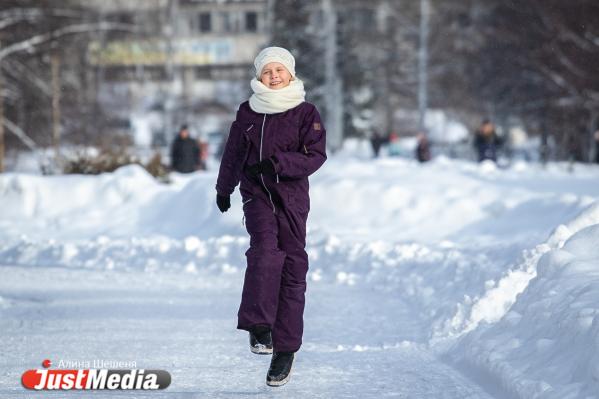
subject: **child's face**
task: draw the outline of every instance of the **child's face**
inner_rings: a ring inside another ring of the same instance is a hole
[[[266,86],[272,89],[281,89],[288,86],[292,78],[290,72],[280,63],[276,62],[272,62],[265,65],[261,72],[260,81]]]

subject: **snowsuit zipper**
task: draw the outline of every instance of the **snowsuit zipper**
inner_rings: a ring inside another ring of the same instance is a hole
[[[266,114],[264,114],[263,122],[261,132],[260,144],[259,159],[260,163],[262,160],[262,155],[263,141],[264,133],[266,118]],[[275,211],[275,206],[273,200],[272,202],[272,197],[271,193],[266,186],[265,182],[264,181],[263,174],[260,174],[261,179],[263,186],[267,192],[273,209],[273,213],[277,213]]]

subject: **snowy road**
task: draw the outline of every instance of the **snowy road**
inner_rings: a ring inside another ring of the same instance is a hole
[[[255,356],[248,351],[246,333],[234,330],[240,289],[240,276],[206,276],[192,280],[182,274],[145,274],[143,279],[133,272],[107,274],[92,270],[71,270],[64,268],[37,269],[3,266],[4,274],[0,287],[5,306],[1,312],[0,339],[2,343],[0,397],[32,397],[19,386],[20,374],[27,368],[37,367],[44,357],[54,362],[99,359],[114,361],[136,361],[138,367],[165,369],[172,374],[172,385],[164,392],[92,395],[111,397],[160,397],[168,393],[168,397],[228,398],[233,397],[318,397],[481,398],[490,398],[482,389],[436,358],[413,340],[422,335],[422,325],[398,295],[374,291],[369,287],[317,283],[310,285],[307,305],[305,343],[294,367],[292,383],[275,391],[263,384],[270,356]],[[78,393],[70,392],[68,397],[76,397]],[[61,396],[44,392],[44,396]]]

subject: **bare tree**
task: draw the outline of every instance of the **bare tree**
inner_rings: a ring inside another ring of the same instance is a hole
[[[0,6],[0,36],[3,45],[0,50],[0,72],[4,86],[0,92],[3,108],[0,124],[14,134],[4,137],[7,148],[20,148],[45,147],[53,142],[58,146],[61,135],[70,136],[81,133],[81,129],[71,130],[72,118],[84,117],[91,107],[79,95],[86,82],[83,76],[78,75],[77,71],[89,70],[86,59],[87,48],[94,32],[100,31],[121,32],[135,32],[135,26],[117,21],[98,21],[93,10],[89,10],[76,1],[54,2],[4,0]],[[4,157],[4,149],[0,147],[0,160]]]
[[[440,34],[433,38],[432,65],[444,65],[433,84],[445,96],[433,96],[439,107],[466,110],[474,115],[489,116],[504,121],[516,118],[526,124],[530,131],[541,134],[546,143],[551,136],[558,145],[557,156],[563,158],[588,159],[587,155],[581,152],[596,122],[598,105],[597,98],[599,82],[596,78],[596,67],[599,61],[598,26],[591,22],[599,19],[599,4],[590,0],[567,2],[556,0],[509,1],[493,0],[482,2],[455,0],[436,0],[436,26]],[[451,59],[453,63],[444,62]]]

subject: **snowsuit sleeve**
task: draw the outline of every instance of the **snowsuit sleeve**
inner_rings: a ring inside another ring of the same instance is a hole
[[[296,152],[276,152],[271,158],[275,168],[275,172],[282,177],[295,178],[306,178],[320,168],[327,158],[326,153],[326,132],[317,109],[314,106],[311,111],[307,113],[300,127],[300,151]]]
[[[232,125],[230,131],[222,157],[216,186],[216,190],[219,195],[227,196],[232,194],[235,188],[240,181],[247,144],[236,120]]]

